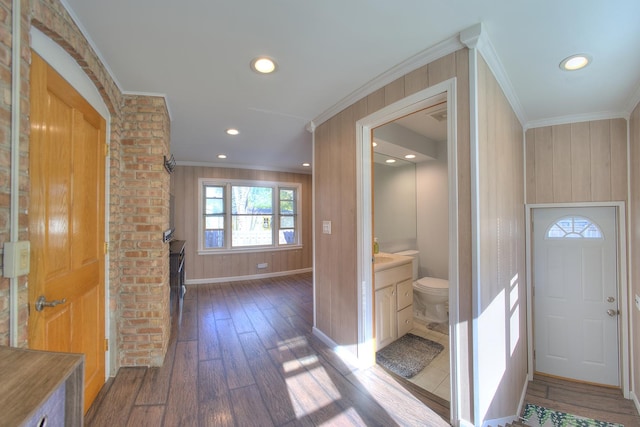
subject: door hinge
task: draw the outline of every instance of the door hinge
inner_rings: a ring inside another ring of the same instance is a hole
[[[109,154],[109,144],[105,143],[104,146],[104,155],[106,158]]]
[[[109,242],[105,242],[104,245],[104,253],[105,255],[108,254],[109,250]]]
[[[109,351],[109,339],[105,339],[104,346],[105,344],[105,351]]]

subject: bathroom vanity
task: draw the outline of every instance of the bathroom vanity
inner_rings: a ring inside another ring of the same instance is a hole
[[[0,426],[82,426],[84,422],[83,414],[84,394],[84,355],[79,354],[57,353],[0,346],[0,415]]]
[[[375,307],[376,345],[376,351],[381,349],[409,332],[413,326],[413,274],[411,257],[385,253],[379,253],[374,256]]]

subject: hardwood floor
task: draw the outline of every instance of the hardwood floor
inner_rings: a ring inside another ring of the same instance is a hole
[[[312,333],[313,303],[311,273],[272,279],[192,286],[187,290],[180,315],[174,316],[172,335],[164,366],[157,368],[121,368],[116,376],[106,383],[85,417],[86,426],[311,426],[315,425],[448,426],[449,410],[447,402],[430,395],[409,382],[395,377],[377,366],[363,371],[348,365]]]
[[[568,381],[536,374],[533,381],[529,382],[525,398],[525,402],[580,416],[596,419],[596,420],[622,424],[626,427],[640,426],[640,417],[632,401],[624,399],[621,390]]]

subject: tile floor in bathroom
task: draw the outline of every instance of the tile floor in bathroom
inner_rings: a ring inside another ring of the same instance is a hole
[[[428,366],[409,380],[420,387],[450,402],[450,367],[449,344],[449,336],[432,330],[428,329],[425,324],[418,321],[414,321],[414,327],[410,332],[414,334],[439,343],[443,345],[444,349]]]

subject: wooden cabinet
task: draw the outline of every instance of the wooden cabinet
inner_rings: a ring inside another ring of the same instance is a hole
[[[13,426],[82,426],[84,422],[84,356],[79,354],[57,353],[5,347],[0,347],[0,409],[0,425]]]
[[[376,323],[376,335],[377,349],[380,349],[393,342],[397,337],[396,295],[395,286],[392,285],[378,290],[375,293]]]
[[[398,338],[409,332],[413,327],[413,283],[412,279],[407,279],[397,284],[397,318]]]
[[[375,271],[375,305],[376,349],[379,350],[409,332],[413,326],[413,292],[412,267],[410,263]]]

